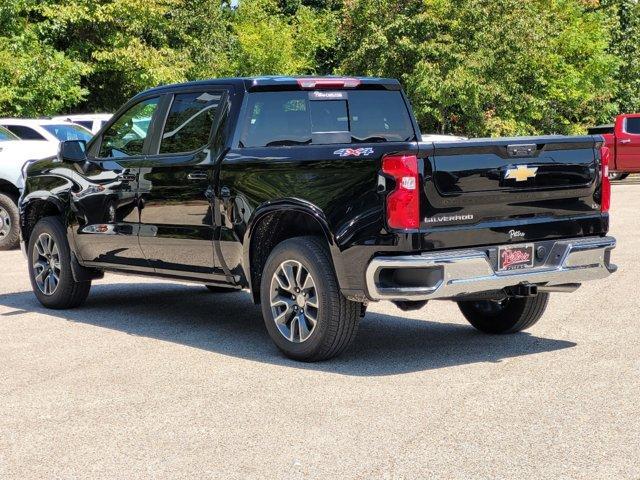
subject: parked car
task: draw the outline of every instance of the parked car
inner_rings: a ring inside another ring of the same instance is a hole
[[[141,93],[122,107],[100,133],[88,142],[70,140],[62,145],[59,157],[30,164],[20,205],[23,233],[33,291],[46,308],[70,308],[83,304],[93,281],[109,270],[199,282],[216,292],[248,288],[254,301],[261,304],[266,328],[275,344],[289,357],[306,361],[324,360],[340,353],[351,343],[368,302],[387,300],[406,310],[422,308],[429,299],[454,300],[473,327],[488,333],[512,333],[531,327],[545,312],[550,292],[572,292],[583,282],[606,277],[617,268],[609,260],[616,241],[608,236],[610,185],[606,174],[609,155],[600,136],[549,136],[438,143],[424,142],[399,82],[390,79],[261,77],[213,80],[161,87]],[[136,120],[150,117],[150,123],[140,132]]]
[[[64,121],[74,123],[86,128],[94,134],[96,134],[108,121],[112,116],[112,114],[71,114],[51,117],[53,121]]]
[[[27,119],[1,118],[0,125],[10,131],[22,140],[26,140],[44,142],[48,142],[57,147],[61,141],[72,140],[79,140],[88,141],[92,136],[91,132],[84,127],[69,122],[49,119]]]
[[[589,129],[588,134],[601,135],[605,138],[605,144],[609,149],[612,156],[609,174],[610,179],[615,180],[621,180],[633,173],[640,173],[640,114],[623,114],[617,116],[614,124],[596,126]]]
[[[4,127],[0,127],[0,250],[5,250],[17,247],[19,240],[19,217],[17,203],[22,185],[22,168],[26,161],[33,159],[41,159],[53,155],[57,152],[57,147],[46,142],[30,141],[24,141],[20,139]]]

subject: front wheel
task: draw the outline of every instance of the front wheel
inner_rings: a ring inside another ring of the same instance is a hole
[[[14,200],[9,196],[3,193],[0,193],[0,250],[8,250],[17,247],[19,242],[19,215],[17,206]]]
[[[465,317],[475,328],[483,332],[493,334],[502,334],[519,332],[532,326],[541,318],[545,311],[550,297],[548,293],[541,293],[533,297],[520,298],[512,297],[501,300],[459,301],[458,306]]]
[[[59,309],[64,309],[76,307],[84,303],[89,293],[91,285],[91,281],[79,282],[74,279],[71,264],[71,255],[64,228],[60,220],[56,217],[45,217],[36,224],[30,236],[27,251],[28,255],[30,279],[35,295],[42,305],[48,308]]]
[[[305,361],[317,361],[329,359],[342,353],[350,344],[356,335],[362,304],[347,299],[341,294],[332,265],[330,254],[321,240],[315,237],[299,237],[284,241],[275,248],[269,257],[264,268],[261,283],[261,298],[262,310],[266,328],[271,338],[280,350],[290,358]]]

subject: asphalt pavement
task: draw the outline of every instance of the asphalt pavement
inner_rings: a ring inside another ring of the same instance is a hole
[[[469,326],[452,302],[433,302],[420,311],[405,313],[387,303],[371,305],[353,347],[340,358],[317,364],[301,364],[283,358],[268,339],[259,311],[245,292],[212,295],[204,287],[145,278],[110,275],[95,283],[85,307],[64,312],[42,309],[31,292],[25,262],[20,251],[0,252],[0,479],[132,479],[155,478],[234,479],[640,479],[640,182],[631,178],[613,187],[612,233],[619,240],[613,258],[620,271],[607,279],[587,284],[573,294],[553,294],[545,317],[528,332],[509,336],[485,336]]]

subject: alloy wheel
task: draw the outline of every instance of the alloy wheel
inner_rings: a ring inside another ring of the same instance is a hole
[[[270,302],[272,317],[280,333],[288,340],[294,343],[301,343],[306,341],[316,328],[319,308],[318,293],[314,279],[308,270],[299,261],[289,260],[280,264],[273,276],[271,281]]]
[[[57,244],[51,235],[47,233],[41,233],[34,245],[34,249],[32,255],[32,265],[33,273],[37,287],[44,294],[49,296],[54,294],[59,284],[61,267],[59,251]]]
[[[0,239],[7,237],[10,234],[12,225],[10,216],[7,210],[1,207],[0,208]]]

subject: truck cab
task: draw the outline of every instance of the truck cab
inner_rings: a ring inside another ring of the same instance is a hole
[[[621,114],[616,117],[614,124],[605,125],[589,128],[589,134],[602,135],[605,141],[605,145],[609,150],[611,154],[611,163],[609,173],[611,180],[621,180],[633,173],[640,173],[640,114]]]

